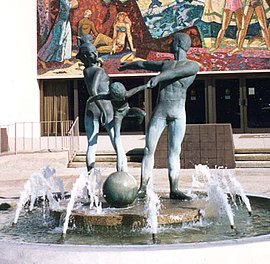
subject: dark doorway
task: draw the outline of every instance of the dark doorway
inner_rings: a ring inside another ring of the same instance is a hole
[[[240,95],[239,80],[237,79],[218,79],[215,81],[216,95],[216,123],[231,123],[233,129],[234,128],[240,128],[241,124],[240,121],[240,108],[239,103]]]
[[[205,91],[205,81],[203,80],[195,80],[191,86],[189,88],[187,92],[186,106],[186,110],[187,124],[202,124],[206,123],[206,107],[205,102],[206,104]]]
[[[270,88],[269,79],[263,78],[265,79],[246,79],[246,83],[247,105],[247,124],[248,128],[270,128]]]

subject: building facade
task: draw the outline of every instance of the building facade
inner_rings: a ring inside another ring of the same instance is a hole
[[[197,61],[201,67],[195,81],[188,91],[186,106],[188,124],[219,123],[231,123],[234,133],[270,132],[270,88],[269,79],[270,73],[269,30],[265,31],[259,26],[265,22],[266,29],[269,22],[270,11],[268,1],[262,0],[261,14],[256,14],[255,9],[252,19],[245,26],[247,30],[237,31],[237,19],[242,21],[241,12],[229,8],[224,1],[205,0],[191,1],[181,1],[163,0],[159,1],[143,0],[102,1],[96,0],[80,0],[76,1],[60,0],[43,0],[23,2],[16,0],[3,3],[1,22],[2,33],[7,39],[1,42],[3,61],[1,96],[1,111],[0,124],[32,121],[30,122],[74,120],[78,115],[80,122],[80,133],[84,133],[83,119],[85,103],[88,97],[82,74],[83,67],[75,57],[80,44],[77,36],[90,35],[99,52],[105,71],[109,74],[111,82],[120,81],[129,89],[145,83],[156,73],[137,71],[118,72],[117,68],[123,60],[132,61],[142,59],[152,60],[172,59],[169,49],[170,40],[176,32],[185,32],[191,36],[192,46],[188,53],[188,58]],[[139,107],[145,110],[147,114],[144,124],[139,125],[133,120],[126,120],[123,124],[123,133],[144,133],[157,97],[157,90],[146,90],[130,98],[130,105]],[[113,41],[118,38],[120,42],[118,49],[114,50]],[[246,8],[244,2],[239,8],[244,13]],[[258,21],[257,17],[264,17],[265,21]]]

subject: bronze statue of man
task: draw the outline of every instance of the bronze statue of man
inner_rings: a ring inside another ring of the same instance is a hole
[[[150,120],[146,135],[146,143],[144,151],[144,157],[142,162],[141,181],[140,188],[138,192],[138,197],[145,197],[147,184],[152,175],[152,171],[154,166],[154,155],[158,141],[165,127],[168,126],[168,169],[170,188],[170,199],[188,200],[192,199],[178,189],[180,166],[180,160],[181,144],[184,137],[186,125],[186,120],[185,105],[187,89],[193,82],[199,69],[198,63],[186,59],[186,53],[191,45],[191,39],[186,33],[176,33],[171,46],[171,51],[174,55],[174,60],[152,61],[139,61],[128,63],[122,63],[118,70],[135,69],[143,69],[160,72],[157,76],[151,78],[146,87],[153,88],[158,86],[159,92],[157,103]]]

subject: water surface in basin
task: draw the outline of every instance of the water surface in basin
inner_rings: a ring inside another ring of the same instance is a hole
[[[151,235],[147,228],[132,228],[123,226],[119,227],[102,227],[94,226],[81,229],[74,227],[69,229],[65,241],[61,241],[62,227],[59,227],[57,221],[47,214],[43,213],[41,208],[38,208],[29,213],[23,211],[15,228],[11,226],[14,217],[15,209],[0,212],[0,232],[2,241],[12,241],[34,243],[56,244],[61,243],[79,245],[145,245],[153,243]],[[174,244],[217,241],[237,239],[265,235],[270,233],[270,200],[266,198],[251,196],[249,197],[252,208],[252,215],[249,216],[245,207],[241,206],[234,208],[235,216],[235,229],[231,229],[226,215],[222,215],[218,218],[205,218],[202,222],[192,223],[188,223],[181,225],[167,225],[159,226],[157,233],[158,243],[163,244]]]

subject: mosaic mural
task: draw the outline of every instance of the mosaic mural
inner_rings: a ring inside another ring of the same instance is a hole
[[[180,32],[186,32],[192,38],[192,47],[189,51],[188,58],[197,61],[200,66],[200,71],[226,71],[263,70],[270,70],[270,39],[269,35],[270,29],[270,0],[171,0],[37,0],[37,46],[38,76],[75,76],[82,75],[83,67],[75,57],[82,40],[86,38],[94,43],[97,48],[100,57],[108,74],[119,74],[117,67],[123,61],[172,59],[172,55],[168,51],[173,34]]]

